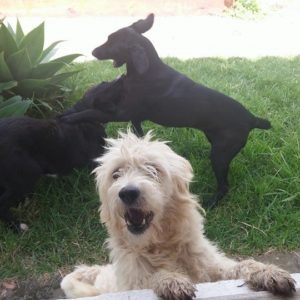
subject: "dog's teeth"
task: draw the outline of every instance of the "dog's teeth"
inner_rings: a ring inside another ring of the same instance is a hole
[[[146,219],[144,218],[142,222],[142,225],[145,225],[146,223]]]

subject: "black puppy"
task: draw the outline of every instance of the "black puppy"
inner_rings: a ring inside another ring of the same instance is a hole
[[[75,168],[79,168],[93,163],[93,159],[99,156],[103,152],[104,138],[106,137],[104,128],[100,122],[94,119],[88,121],[84,118],[80,119],[80,113],[94,108],[94,103],[90,101],[91,97],[85,97],[93,92],[94,88],[86,93],[82,100],[77,103],[70,109],[61,115],[55,118],[46,120],[41,120],[27,117],[7,118],[0,119],[0,219],[14,229],[21,230],[21,225],[19,221],[15,219],[10,208],[15,206],[24,199],[24,196],[32,191],[37,180],[43,175],[51,174],[62,175],[67,175]],[[120,92],[114,82],[110,83],[102,83],[96,87],[98,97],[101,98],[103,103],[114,102],[116,97]],[[68,118],[72,118],[74,114],[78,118],[71,124],[67,122]],[[102,106],[103,110],[107,111],[106,107]]]
[[[211,206],[216,205],[228,191],[228,174],[230,162],[238,153],[245,146],[249,132],[254,128],[267,129],[271,127],[269,121],[256,117],[235,100],[227,96],[193,81],[184,75],[171,68],[160,59],[152,43],[141,34],[152,28],[155,15],[151,14],[144,20],[140,20],[109,35],[107,42],[93,50],[93,55],[100,60],[113,59],[115,68],[126,64],[127,74],[122,78],[123,88],[122,98],[118,104],[117,112],[110,114],[99,114],[99,118],[104,122],[113,121],[132,121],[137,133],[142,134],[141,121],[148,120],[165,126],[180,127],[190,127],[202,130],[211,144],[211,162],[218,184],[217,191],[207,205]]]

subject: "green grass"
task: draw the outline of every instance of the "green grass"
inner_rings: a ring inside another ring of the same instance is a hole
[[[206,231],[208,236],[219,244],[229,254],[251,254],[265,251],[271,248],[282,250],[290,250],[300,248],[300,128],[299,124],[300,108],[300,57],[294,58],[263,58],[258,60],[236,59],[195,59],[184,61],[172,58],[166,59],[167,63],[197,81],[231,96],[241,102],[256,115],[267,118],[272,122],[273,127],[270,131],[255,130],[251,133],[246,147],[233,161],[230,174],[231,189],[228,195],[217,208],[207,213]],[[76,171],[70,176],[58,179],[45,178],[41,180],[29,204],[25,204],[15,211],[30,227],[30,231],[22,235],[15,235],[0,225],[0,278],[11,277],[24,277],[53,271],[80,263],[101,263],[107,259],[103,243],[107,234],[98,219],[98,200],[92,177],[87,170]],[[201,132],[191,129],[165,128],[146,121],[144,129],[154,128],[157,137],[164,140],[169,140],[173,149],[191,161],[195,172],[195,179],[191,190],[205,199],[215,191],[215,179],[212,173],[208,157],[209,145]],[[110,80],[121,74],[122,70],[113,69],[110,63],[91,62],[84,64],[85,70],[68,81],[68,85],[73,91],[68,100],[69,104],[79,99],[88,87],[103,80]],[[107,131],[109,136],[116,136],[118,129],[128,127],[125,123],[109,124]],[[77,65],[72,68],[83,67]]]

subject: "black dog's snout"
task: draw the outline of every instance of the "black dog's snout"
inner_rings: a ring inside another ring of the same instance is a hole
[[[99,57],[97,57],[98,47],[96,48],[92,51],[92,55],[97,58]]]
[[[125,204],[130,205],[135,203],[138,198],[140,194],[140,190],[135,186],[131,185],[127,185],[129,186],[124,187],[120,190],[119,195],[120,198]]]

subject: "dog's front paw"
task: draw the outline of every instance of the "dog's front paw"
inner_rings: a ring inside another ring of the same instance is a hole
[[[184,278],[175,278],[171,279],[168,279],[164,281],[161,282],[160,288],[156,291],[159,297],[160,297],[164,300],[192,300],[195,296],[195,292],[196,290],[194,286],[188,279]]]
[[[264,269],[256,272],[250,275],[249,281],[247,283],[255,290],[266,290],[274,294],[278,294],[282,295],[291,296],[295,291],[295,281],[288,272],[277,267],[273,265],[269,265]]]

